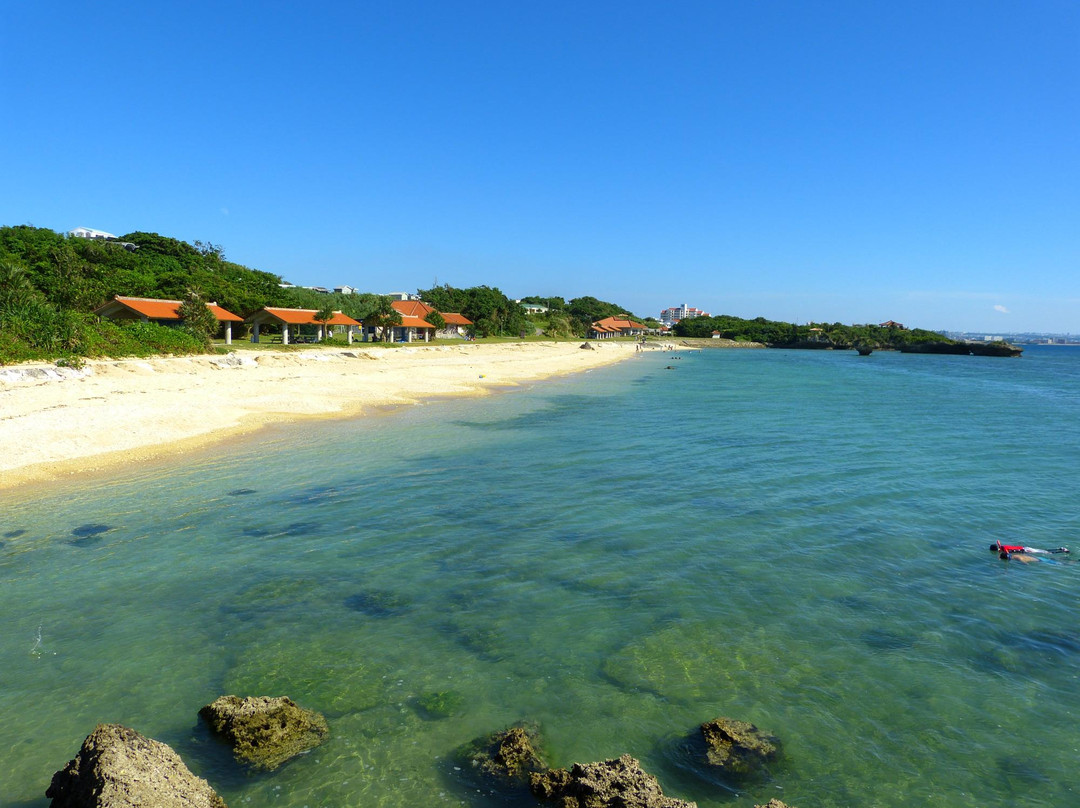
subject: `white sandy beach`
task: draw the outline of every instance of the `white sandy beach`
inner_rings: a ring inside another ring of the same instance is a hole
[[[604,366],[634,356],[635,344],[624,342],[594,343],[596,350],[582,350],[579,342],[524,343],[386,347],[359,344],[350,348],[310,348],[288,352],[239,350],[230,355],[89,361],[79,372],[44,363],[0,367],[0,489],[187,451],[270,423],[304,418],[364,415],[388,406],[407,405],[432,396],[480,396],[504,387]]]

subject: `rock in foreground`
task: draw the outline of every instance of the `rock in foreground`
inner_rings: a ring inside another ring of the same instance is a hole
[[[780,750],[779,740],[750,723],[721,717],[701,725],[701,733],[707,748],[706,753],[707,763],[720,768],[727,774],[739,777],[748,777],[757,774],[764,769],[768,763],[778,757]]]
[[[547,769],[536,748],[536,730],[519,724],[504,731],[475,741],[466,748],[465,755],[473,768],[482,776],[505,784],[528,785],[530,773],[543,772]]]
[[[554,801],[559,808],[696,808],[696,803],[665,797],[656,778],[642,770],[637,760],[627,754],[617,759],[587,764],[575,764],[569,769],[555,769],[531,775],[531,791],[540,799]]]
[[[254,697],[242,698],[231,695],[221,697],[200,710],[199,714],[213,730],[231,744],[237,759],[262,769],[273,770],[289,759],[322,743],[329,733],[327,722],[319,713],[303,709],[286,697]]]
[[[52,799],[51,808],[125,808],[137,806],[153,806],[157,808],[226,808],[226,804],[205,780],[192,774],[177,754],[167,745],[143,736],[135,730],[115,724],[104,724],[98,726],[85,740],[77,756],[54,775],[46,796]]]

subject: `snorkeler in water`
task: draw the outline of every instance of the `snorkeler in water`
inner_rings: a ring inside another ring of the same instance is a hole
[[[1068,548],[1062,547],[1051,549],[1041,549],[1028,547],[1020,545],[1005,545],[999,541],[989,546],[991,552],[997,552],[1000,559],[1005,560],[1017,560],[1027,563],[1039,560],[1036,555],[1066,554],[1070,552]]]
[[[998,541],[990,545],[990,551],[998,553],[1000,557],[1005,557],[1003,554],[1021,553],[1026,554],[1067,554],[1070,552],[1068,548],[1062,547],[1050,549],[1041,549],[1018,545],[1007,545]]]

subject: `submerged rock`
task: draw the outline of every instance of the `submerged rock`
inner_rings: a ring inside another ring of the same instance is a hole
[[[538,734],[535,727],[519,724],[492,735],[475,740],[462,749],[462,755],[476,772],[484,777],[506,785],[528,785],[530,773],[546,771],[547,767],[538,751]]]
[[[261,769],[272,770],[293,757],[321,744],[330,732],[324,717],[318,713],[301,708],[287,697],[254,697],[242,698],[231,695],[221,697],[200,710],[199,714],[213,730],[231,744],[237,759]]]
[[[725,774],[741,777],[753,776],[765,769],[767,764],[778,757],[780,752],[780,742],[776,737],[764,732],[748,722],[721,717],[701,725],[700,730],[706,746],[706,763],[724,770]]]
[[[763,805],[755,805],[754,808],[794,808],[794,806],[788,806],[784,803],[778,799],[773,798],[767,803]]]
[[[81,525],[72,529],[71,535],[76,538],[87,538],[97,536],[108,532],[114,529],[111,525],[101,524],[94,523]]]
[[[45,796],[52,799],[51,808],[126,808],[130,806],[153,806],[157,808],[226,808],[226,804],[205,780],[192,774],[177,754],[167,745],[143,736],[135,730],[116,724],[101,724],[87,737],[75,758],[55,774]]]
[[[408,599],[397,593],[384,590],[367,590],[348,596],[343,603],[347,608],[374,617],[388,617],[402,614],[409,610],[411,604]]]
[[[587,764],[575,764],[569,769],[556,769],[530,775],[531,792],[538,798],[555,802],[561,808],[696,808],[696,803],[665,797],[656,778],[642,770],[637,760],[627,754],[617,759]]]
[[[431,720],[445,719],[450,717],[459,711],[464,702],[464,698],[459,692],[450,690],[427,693],[419,696],[416,703],[423,716]]]

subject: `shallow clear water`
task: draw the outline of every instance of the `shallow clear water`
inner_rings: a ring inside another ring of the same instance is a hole
[[[632,753],[672,794],[710,806],[751,806],[777,796],[793,806],[1062,806],[1076,803],[1079,566],[1059,558],[1028,565],[997,560],[986,548],[995,539],[1044,547],[1076,544],[1076,479],[1080,464],[1080,351],[1031,348],[1019,359],[718,350],[636,358],[619,366],[482,400],[442,401],[375,418],[281,428],[178,463],[6,495],[0,530],[0,806],[45,806],[44,788],[98,722],[121,722],[172,746],[233,805],[332,806],[491,805],[456,768],[455,748],[523,718],[536,721],[553,766]],[[240,773],[198,724],[198,708],[222,693],[286,695],[327,715],[333,736],[324,746],[268,775]],[[782,739],[785,756],[764,781],[739,785],[705,779],[682,759],[680,740],[718,714],[751,721]],[[459,705],[449,718],[425,713],[422,696],[449,691]]]

